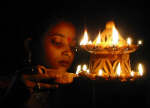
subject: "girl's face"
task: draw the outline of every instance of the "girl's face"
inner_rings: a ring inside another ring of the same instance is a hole
[[[49,68],[60,69],[66,71],[70,66],[71,65],[74,58],[74,51],[73,53],[72,49],[75,45],[75,39],[74,41],[75,33],[75,29],[72,24],[65,22],[60,22],[50,29],[48,31],[45,35],[43,40],[44,46],[44,51],[46,63],[51,67]]]

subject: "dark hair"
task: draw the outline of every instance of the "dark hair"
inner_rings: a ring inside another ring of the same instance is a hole
[[[36,24],[35,25],[33,29],[32,34],[31,36],[33,40],[38,40],[42,38],[45,32],[46,32],[51,28],[57,24],[57,23],[65,21],[63,22],[69,22],[73,24],[75,27],[76,25],[76,24],[72,22],[74,22],[72,18],[66,17],[56,16],[58,17],[54,16],[52,17],[48,17],[43,19]]]

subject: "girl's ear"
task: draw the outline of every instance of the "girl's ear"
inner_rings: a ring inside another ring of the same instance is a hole
[[[31,37],[27,37],[29,38],[25,39],[24,43],[24,47],[27,52],[31,52],[31,50],[32,38]]]

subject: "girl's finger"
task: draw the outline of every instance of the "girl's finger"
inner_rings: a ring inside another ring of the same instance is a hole
[[[39,86],[43,88],[58,88],[58,84],[51,84],[39,83]]]
[[[37,68],[38,72],[41,74],[47,74],[47,68],[46,67],[42,65],[38,65]]]
[[[50,78],[45,75],[38,74],[36,75],[23,75],[23,80],[37,80],[48,79]]]
[[[38,83],[27,80],[26,79],[25,83],[28,88],[34,88],[35,86],[39,86],[41,89],[41,87],[44,88],[42,87],[47,88],[58,88],[58,84],[51,84],[39,83],[38,81]]]

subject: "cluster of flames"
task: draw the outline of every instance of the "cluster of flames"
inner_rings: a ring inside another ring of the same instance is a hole
[[[106,26],[108,29],[109,31],[109,29],[112,30],[112,34],[110,34],[112,38],[107,38],[107,41],[104,36],[104,38],[101,37],[101,33],[99,32],[97,37],[96,38],[93,42],[90,40],[89,39],[87,30],[84,31],[84,36],[80,43],[80,45],[86,45],[101,46],[102,48],[107,47],[115,46],[118,47],[127,46],[132,44],[132,39],[129,37],[128,37],[126,42],[120,35],[114,24],[111,22],[113,24],[111,24],[113,26],[110,26],[110,25],[109,23],[107,27],[107,24]],[[138,45],[141,45],[142,43],[142,42],[140,39],[138,42]]]
[[[87,46],[91,48],[95,48],[96,45],[96,48],[100,49],[111,48],[115,48],[113,47],[120,49],[118,48],[122,48],[124,49],[128,47],[129,48],[133,48],[131,47],[135,45],[132,44],[132,39],[130,37],[126,39],[125,41],[119,33],[115,26],[116,25],[112,22],[109,22],[106,26],[106,31],[101,33],[99,32],[97,37],[96,38],[93,42],[90,40],[89,39],[87,30],[84,31],[84,35],[82,41],[81,39],[80,46],[82,47]],[[130,73],[130,77],[134,77],[143,76],[144,72],[143,69],[143,65],[140,63],[138,66],[138,72],[131,71]],[[87,65],[82,65],[84,66],[78,65],[77,67],[76,74],[80,74],[82,72],[86,73],[86,75],[87,75],[91,74],[89,68],[88,70]],[[115,71],[116,71],[116,77],[124,77],[124,76],[121,72],[121,67],[119,62],[118,65]],[[102,69],[100,69],[97,74],[97,75],[94,76],[106,77],[105,78],[109,77],[108,74],[105,74]],[[139,40],[136,46],[142,45],[142,41],[140,40]],[[105,33],[109,33],[111,34],[106,34],[107,36],[106,38]],[[111,29],[111,33],[110,31]],[[108,37],[109,36],[111,37]]]
[[[89,70],[87,65],[85,64],[83,65],[78,65],[77,67],[76,74],[78,75],[82,73],[84,73],[84,75],[90,76],[90,70]],[[142,77],[144,73],[143,65],[140,63],[138,65],[138,71],[137,72],[131,71],[130,74],[130,78]],[[102,69],[99,69],[98,74],[94,74],[90,77],[103,77],[107,79],[109,76],[108,75],[104,73]],[[116,70],[117,76],[115,77],[119,77],[118,78],[120,77],[121,78],[125,77],[121,74],[121,68],[120,63],[119,63]]]

